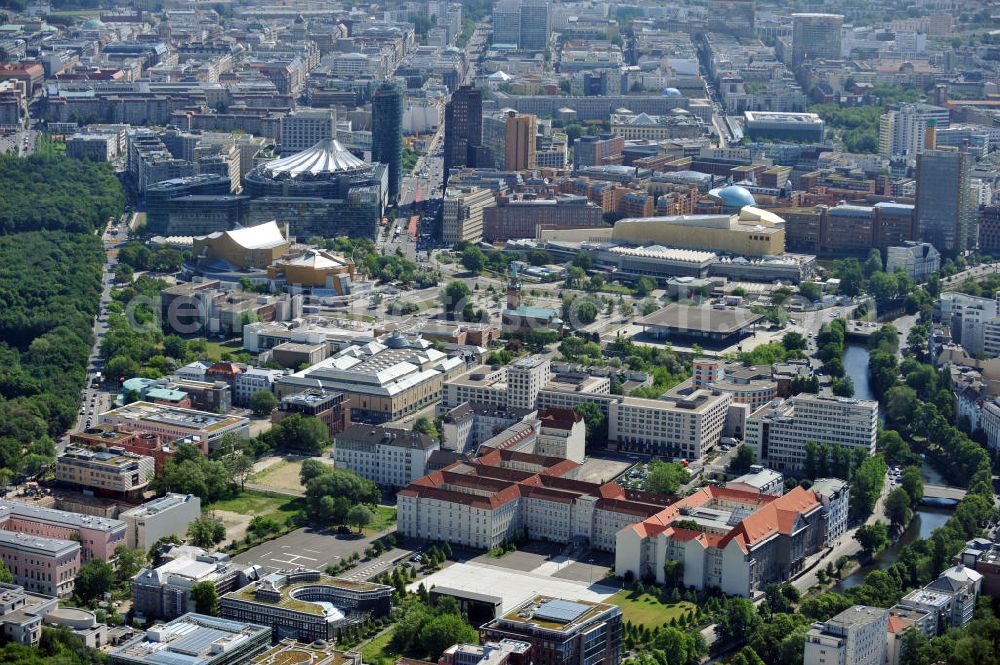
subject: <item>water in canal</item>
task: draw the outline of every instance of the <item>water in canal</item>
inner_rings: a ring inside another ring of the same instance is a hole
[[[851,377],[855,389],[854,396],[859,399],[871,400],[875,399],[869,384],[868,373],[869,352],[866,346],[858,344],[847,344],[843,359],[845,374]]]
[[[919,539],[927,538],[934,529],[944,524],[951,515],[952,510],[942,510],[920,506],[915,512],[915,515],[909,526],[896,543],[882,552],[869,563],[859,569],[836,585],[835,590],[840,591],[862,583],[866,575],[874,570],[887,567],[896,561],[901,548]],[[861,399],[875,399],[870,387],[867,374],[869,354],[867,347],[859,344],[850,344],[846,346],[843,362],[846,375],[851,376],[855,389],[855,397]],[[924,463],[921,470],[925,483],[942,484],[941,478],[935,469]]]
[[[913,519],[907,529],[895,544],[880,553],[869,563],[859,568],[852,574],[840,582],[834,587],[834,591],[841,591],[863,583],[865,577],[872,571],[888,567],[897,560],[901,549],[916,540],[927,538],[935,528],[942,526],[951,516],[951,510],[940,510],[923,507],[919,507],[916,511]]]

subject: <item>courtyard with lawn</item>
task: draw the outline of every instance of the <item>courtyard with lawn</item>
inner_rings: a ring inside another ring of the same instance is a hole
[[[686,601],[665,604],[655,596],[648,593],[644,593],[637,595],[634,591],[626,589],[618,592],[605,601],[619,606],[625,620],[635,625],[647,627],[651,629],[668,623],[673,619],[680,621],[681,617],[690,612],[696,612],[696,604]]]

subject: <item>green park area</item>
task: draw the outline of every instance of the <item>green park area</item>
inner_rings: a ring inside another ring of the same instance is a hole
[[[654,596],[646,593],[636,596],[635,592],[630,590],[622,590],[609,598],[608,602],[617,605],[621,610],[625,621],[650,628],[661,626],[673,619],[679,619],[687,613],[697,611],[694,603],[683,601],[677,603],[665,604]]]

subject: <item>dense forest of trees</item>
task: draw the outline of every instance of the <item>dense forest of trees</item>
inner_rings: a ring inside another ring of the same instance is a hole
[[[41,446],[37,452],[43,454],[48,445],[42,438],[58,436],[73,422],[79,405],[80,391],[86,376],[86,361],[92,340],[92,324],[97,311],[100,291],[102,253],[99,239],[90,234],[42,231],[0,237],[0,265],[5,266],[0,276],[0,391],[0,465],[15,472],[23,470],[26,456],[35,452],[31,446]]]
[[[107,164],[45,155],[35,155],[24,158],[0,154],[0,234],[9,234],[14,232],[44,230],[62,230],[91,233],[110,218],[121,214],[124,207],[124,196],[111,165]]]
[[[54,440],[73,423],[77,414],[89,350],[93,342],[92,327],[99,305],[103,251],[99,237],[93,233],[110,217],[121,213],[125,200],[111,166],[47,155],[22,158],[5,155],[0,156],[0,266],[0,362],[0,468],[6,476],[23,472],[33,474],[43,470],[54,454]]]

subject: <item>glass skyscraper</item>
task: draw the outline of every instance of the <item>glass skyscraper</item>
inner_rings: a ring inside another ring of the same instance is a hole
[[[403,113],[403,91],[391,82],[383,82],[374,92],[372,107],[372,161],[384,163],[388,169],[388,199],[391,204],[398,202],[402,173],[402,135]]]

